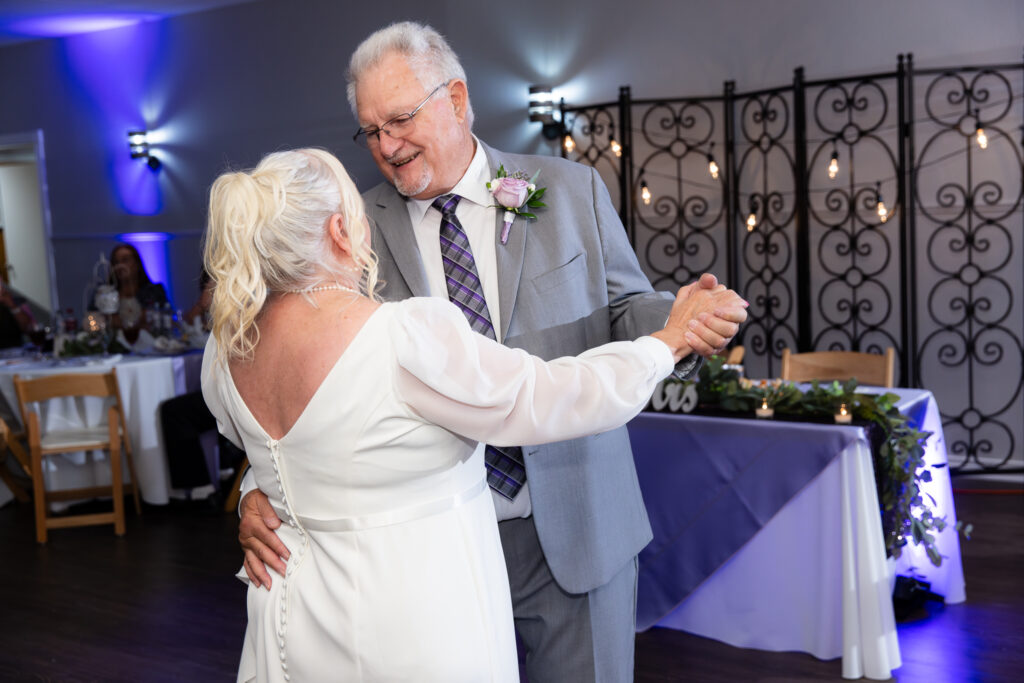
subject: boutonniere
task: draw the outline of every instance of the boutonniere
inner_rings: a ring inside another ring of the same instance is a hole
[[[530,178],[523,171],[517,171],[510,175],[506,171],[502,165],[498,169],[495,178],[485,184],[493,196],[497,207],[505,209],[503,219],[504,223],[500,238],[501,244],[506,244],[512,223],[517,215],[529,219],[536,219],[535,215],[528,210],[546,207],[545,203],[540,201],[546,191],[545,187],[537,187],[535,183],[539,170]]]

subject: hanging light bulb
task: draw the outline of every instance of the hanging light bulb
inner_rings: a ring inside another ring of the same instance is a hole
[[[988,143],[988,139],[983,128],[979,126],[976,133],[976,138],[978,145],[982,150],[987,149]]]
[[[643,176],[643,170],[641,170],[640,181],[640,192],[642,200],[645,205],[649,205],[651,202],[652,195],[644,177]]]
[[[563,146],[566,152],[569,153],[573,152],[576,146],[575,142],[571,135],[567,133],[564,137],[563,142]]]
[[[976,138],[978,146],[981,150],[987,149],[988,143],[988,139],[981,122],[980,117],[980,110],[976,108],[974,112],[977,127],[976,132]]]
[[[622,147],[615,137],[615,128],[613,123],[609,123],[609,148],[616,157],[621,157],[622,153]]]
[[[757,224],[757,220],[756,213],[752,211],[748,216],[746,222],[748,232],[752,232],[755,228]]]
[[[834,147],[827,170],[829,179],[835,179],[837,176],[839,171],[838,158],[838,151]]]
[[[890,215],[884,203],[880,190],[880,182],[876,184],[877,210],[877,214],[881,223],[885,223]]]
[[[713,149],[715,143],[711,142],[707,156],[708,162],[708,168],[709,172],[713,179],[717,180],[719,177],[719,169],[718,165],[715,160],[711,150]]]

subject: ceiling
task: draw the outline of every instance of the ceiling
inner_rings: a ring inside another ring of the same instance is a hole
[[[142,21],[157,20],[176,15],[202,11],[253,0],[107,0],[95,1],[73,0],[0,0],[0,47],[41,39],[53,38],[113,28]]]

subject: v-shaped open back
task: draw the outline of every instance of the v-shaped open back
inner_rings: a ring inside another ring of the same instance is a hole
[[[279,442],[285,440],[307,413],[310,406],[324,390],[324,388],[347,364],[348,359],[359,356],[362,352],[359,348],[361,340],[373,334],[364,334],[367,327],[372,326],[378,317],[384,317],[376,315],[386,304],[382,304],[367,317],[320,381],[315,389],[303,405],[302,409],[289,426],[277,437],[272,436],[269,431],[258,419],[247,401],[239,389],[233,373],[229,367],[227,372],[230,388],[244,409],[244,413],[261,432],[269,439]]]

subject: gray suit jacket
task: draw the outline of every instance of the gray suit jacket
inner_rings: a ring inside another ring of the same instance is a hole
[[[546,207],[535,211],[537,220],[516,219],[506,245],[499,242],[502,211],[498,210],[495,234],[503,343],[546,359],[575,355],[612,340],[630,340],[664,326],[673,296],[654,292],[640,268],[601,177],[591,168],[558,158],[507,154],[483,145],[493,175],[501,164],[509,171],[540,172],[536,183],[546,187]],[[625,427],[602,434],[543,446],[523,446],[535,523],[546,558],[559,585],[570,593],[584,593],[607,582],[650,541],[652,535],[640,491]],[[373,246],[379,258],[383,298],[390,300],[429,295],[426,279],[404,200],[390,184],[383,183],[363,195],[374,229]]]

